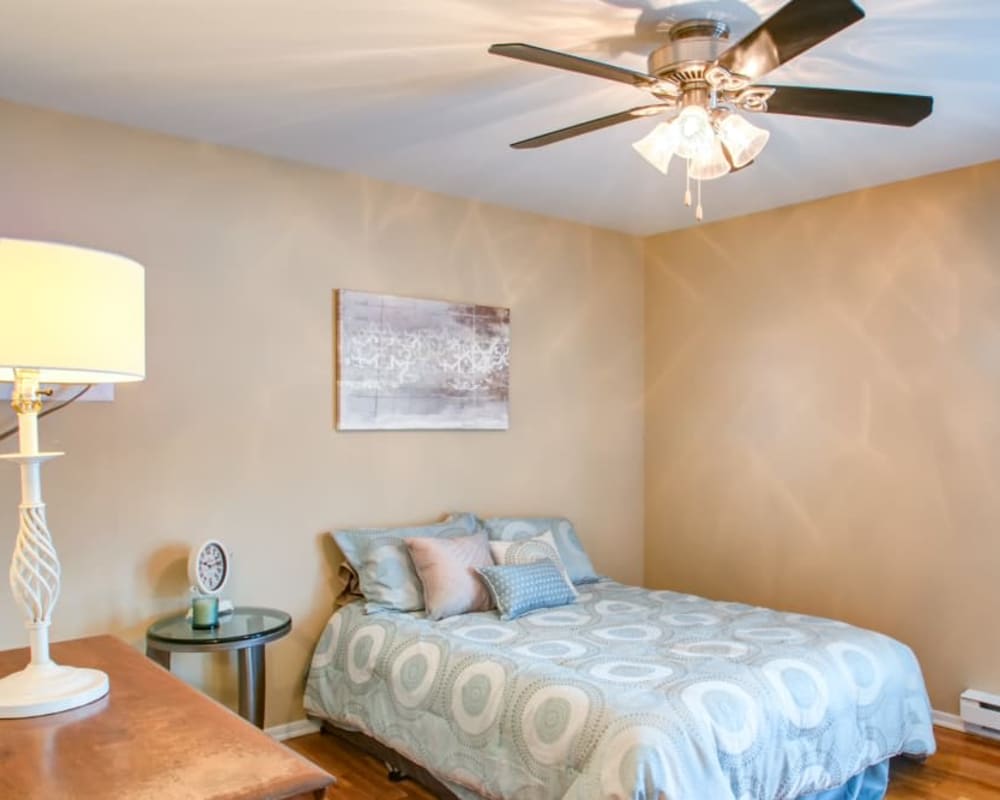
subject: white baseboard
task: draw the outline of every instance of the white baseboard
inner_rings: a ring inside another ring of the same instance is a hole
[[[933,723],[939,727],[971,734],[995,740],[1000,740],[1000,732],[974,725],[969,724],[962,720],[960,716],[946,712],[936,710],[932,710],[932,715]]]
[[[279,725],[266,728],[264,732],[273,738],[279,741],[319,732],[321,725],[318,723],[304,718],[302,719]]]

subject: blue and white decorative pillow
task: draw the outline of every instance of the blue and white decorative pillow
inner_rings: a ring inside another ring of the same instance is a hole
[[[546,532],[551,533],[561,560],[572,583],[581,584],[596,582],[600,579],[578,537],[571,521],[561,517],[494,517],[480,520],[482,526],[487,532],[491,541],[516,541],[535,538]]]
[[[562,606],[576,601],[578,594],[560,567],[547,559],[527,564],[489,566],[478,569],[500,613],[501,619],[511,620],[538,609]]]
[[[333,536],[345,557],[357,574],[361,591],[367,601],[366,612],[371,613],[387,610],[414,611],[424,609],[424,598],[421,584],[404,541],[405,538],[466,536],[478,530],[478,520],[473,514],[454,516],[445,522],[431,525],[400,528],[369,528],[334,531]]]
[[[572,583],[558,550],[551,532],[547,531],[535,537],[513,541],[492,541],[488,544],[495,564],[504,566],[528,564],[543,560],[552,561],[564,574],[565,579]]]

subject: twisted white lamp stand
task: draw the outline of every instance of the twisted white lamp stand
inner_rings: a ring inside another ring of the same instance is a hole
[[[18,453],[0,456],[0,459],[19,464],[21,479],[20,525],[10,569],[10,583],[15,599],[24,611],[30,642],[31,658],[27,667],[0,680],[0,718],[20,718],[62,712],[91,702],[109,693],[108,676],[101,671],[57,665],[49,657],[49,630],[51,613],[58,597],[60,585],[60,566],[45,519],[45,506],[41,497],[40,467],[43,462],[63,454],[58,452],[42,453],[38,451],[38,414],[41,408],[37,370],[17,370],[12,405],[18,416],[20,449]]]

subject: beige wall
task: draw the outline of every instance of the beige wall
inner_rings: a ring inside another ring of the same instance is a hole
[[[955,713],[959,691],[970,686],[1000,692],[1000,640],[995,619],[1000,600],[1000,262],[1000,162],[651,238],[646,244],[646,580],[648,584],[840,618],[888,633],[912,645],[922,662],[935,708]]]
[[[599,569],[630,583],[643,579],[643,243],[629,237],[374,181],[0,103],[0,235],[60,240],[123,252],[147,265],[148,381],[119,388],[115,403],[78,405],[42,421],[43,445],[69,454],[45,468],[45,493],[64,568],[64,597],[55,614],[54,638],[111,631],[140,647],[147,623],[184,603],[184,560],[190,545],[210,535],[224,539],[237,554],[232,599],[286,608],[297,620],[293,635],[269,647],[268,725],[300,718],[301,678],[313,642],[330,609],[337,556],[322,534],[336,526],[423,521],[450,510],[567,514],[574,519]],[[913,645],[922,661],[936,708],[955,711],[957,693],[967,685],[1000,692],[1000,643],[991,612],[1000,604],[1000,411],[1000,229],[991,224],[1000,201],[1000,165],[996,163],[648,239],[645,244],[645,579],[648,584],[833,616],[887,632]],[[332,428],[332,289],[337,287],[509,305],[513,319],[512,428],[506,433],[336,433]],[[226,657],[177,656],[182,676],[233,703],[234,666]],[[0,590],[0,647],[21,646],[25,638],[12,598]],[[13,469],[0,484],[0,510],[8,508],[8,553],[16,526],[17,479]]]
[[[208,536],[221,537],[235,552],[235,573],[228,594],[237,603],[277,606],[294,614],[294,634],[269,647],[268,725],[301,718],[301,679],[313,644],[331,609],[335,556],[322,533],[338,526],[421,522],[451,511],[565,514],[573,519],[599,570],[635,583],[642,578],[642,244],[635,238],[374,181],[0,103],[0,235],[60,240],[122,252],[146,266],[148,380],[119,388],[114,404],[76,405],[42,421],[43,446],[69,453],[45,469],[44,491],[64,568],[63,598],[55,613],[55,639],[111,631],[140,646],[147,623],[185,603],[184,559],[190,546]],[[332,290],[337,287],[502,305],[512,309],[511,428],[509,432],[337,433],[332,429]],[[180,673],[232,702],[234,669],[228,657],[178,656]],[[13,601],[5,590],[0,593],[0,647],[22,646],[26,639]],[[6,509],[5,552],[12,548],[16,526],[17,476],[12,468],[0,481],[0,511]]]

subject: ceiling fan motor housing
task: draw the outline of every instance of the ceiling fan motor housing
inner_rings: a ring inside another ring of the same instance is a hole
[[[689,88],[691,84],[708,86],[704,71],[728,48],[729,26],[722,21],[707,19],[694,19],[674,23],[667,31],[669,42],[648,55],[648,72],[661,80],[672,83],[682,90]]]

